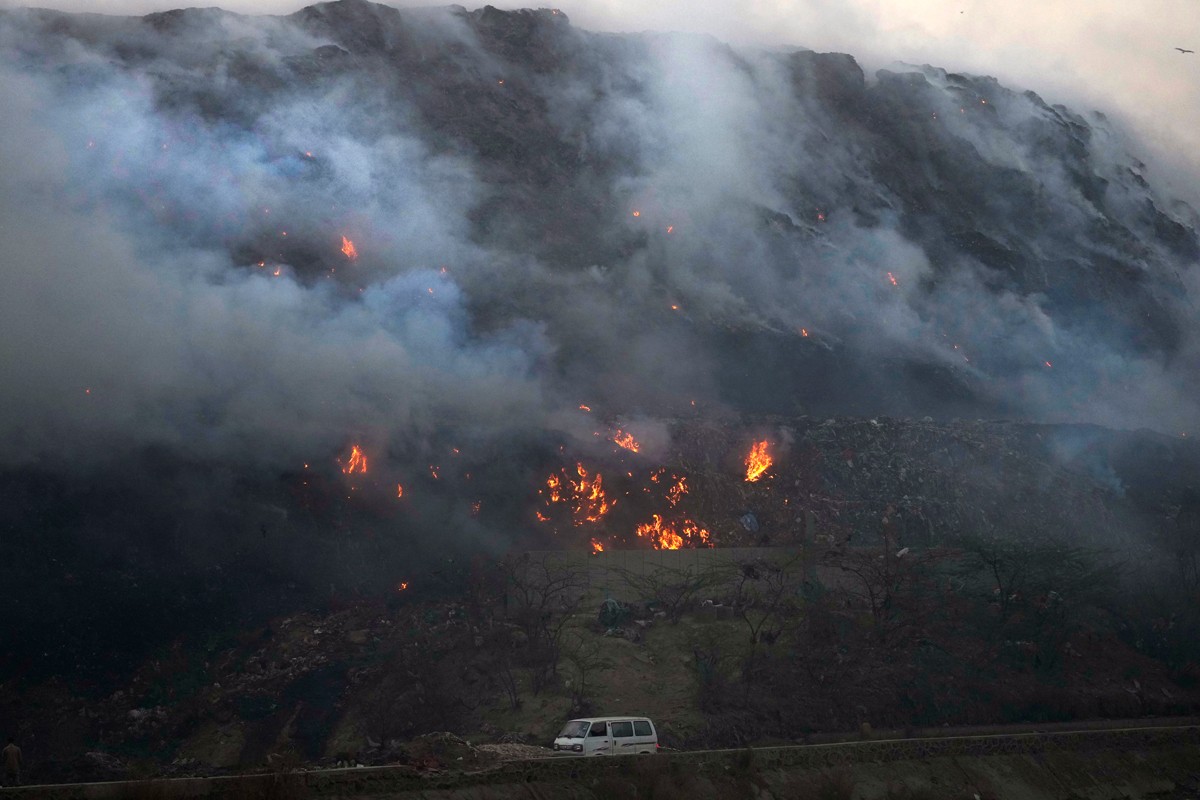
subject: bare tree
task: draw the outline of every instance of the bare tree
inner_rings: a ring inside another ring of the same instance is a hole
[[[664,566],[660,566],[650,571],[643,573],[627,569],[619,571],[625,582],[638,596],[640,600],[657,604],[671,624],[676,624],[687,610],[693,607],[700,596],[709,591],[730,581],[731,576],[728,566],[713,566],[706,568],[688,566],[681,569]]]
[[[893,647],[911,639],[925,626],[928,617],[937,611],[939,595],[935,589],[931,574],[944,557],[943,552],[930,550],[913,551],[908,548],[895,550],[893,543],[885,538],[882,547],[832,551],[826,554],[826,563],[855,578],[846,590],[851,598],[867,608],[871,616],[873,634],[878,643]]]
[[[797,618],[801,606],[805,554],[802,552],[779,560],[757,559],[738,565],[734,597],[734,605],[737,614],[746,624],[749,635],[748,649],[743,664],[743,681],[747,701],[756,676],[760,644],[773,645],[784,632],[785,627]]]
[[[560,640],[565,627],[584,599],[587,582],[587,568],[559,560],[549,553],[535,555],[528,554],[504,560],[499,564],[506,583],[505,606],[507,616],[525,634],[527,663],[531,670],[530,681],[534,694],[538,694],[557,673],[560,651]]]
[[[562,644],[562,657],[570,666],[573,672],[571,685],[572,713],[587,713],[590,709],[587,692],[588,688],[587,679],[602,665],[601,649],[594,636],[590,636],[576,631],[566,636]]]

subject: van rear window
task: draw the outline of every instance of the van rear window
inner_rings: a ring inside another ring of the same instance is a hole
[[[638,720],[633,722],[634,726],[635,735],[640,736],[651,736],[653,735],[649,721],[643,720]]]
[[[617,738],[624,737],[633,737],[633,726],[631,722],[627,721],[611,722],[611,728],[612,736]]]

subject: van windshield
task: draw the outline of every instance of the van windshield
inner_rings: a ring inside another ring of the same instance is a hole
[[[580,720],[574,720],[565,724],[563,729],[559,733],[557,738],[581,738],[585,737],[589,727],[588,722]]]

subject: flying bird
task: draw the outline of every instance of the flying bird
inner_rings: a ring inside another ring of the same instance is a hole
[[[1195,51],[1190,49],[1186,49],[1178,47],[1173,48],[1175,49],[1181,53],[1187,54],[1188,53],[1194,53]]]

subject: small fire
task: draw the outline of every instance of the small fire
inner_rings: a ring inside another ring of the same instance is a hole
[[[352,240],[343,235],[342,240],[341,252],[343,252],[347,258],[353,261],[357,259],[358,255],[356,248]]]
[[[561,502],[570,505],[574,525],[578,527],[588,523],[598,523],[615,506],[616,500],[610,500],[604,492],[602,477],[599,473],[590,474],[580,462],[576,467],[577,480],[565,475],[551,474],[546,481],[546,489],[539,492],[547,495],[546,506]],[[546,522],[545,517],[539,510],[538,519]]]
[[[802,337],[807,337],[810,335],[809,334],[807,330],[808,329],[802,328],[800,330]]]
[[[548,477],[546,484],[549,491],[549,502],[553,503],[562,501],[562,479],[558,474],[553,474]]]
[[[632,452],[636,453],[640,451],[640,445],[631,434],[618,429],[614,435],[612,441],[621,447]]]
[[[539,522],[548,522],[549,518],[540,511],[535,511],[536,517]]]
[[[348,463],[342,470],[345,474],[366,473],[368,465],[367,459],[358,445],[352,445],[352,448]]]
[[[683,495],[688,494],[688,490],[686,482],[686,477],[680,477],[672,476],[675,481],[667,492],[667,499],[672,507],[676,506]]]
[[[773,464],[773,460],[767,452],[768,441],[764,440],[753,445],[751,451],[746,457],[744,462],[746,466],[746,482],[757,482]]]
[[[685,546],[694,547],[706,546],[711,548],[710,532],[688,519],[680,523],[678,532],[672,523],[665,523],[661,515],[653,514],[651,523],[645,523],[637,526],[636,535],[642,538],[648,538],[655,550],[678,550]]]
[[[397,484],[397,498],[403,498],[404,494],[403,488],[402,484]]]
[[[605,548],[603,544],[597,538],[593,538],[589,541],[591,546],[593,554],[597,553],[604,552]]]
[[[409,587],[409,583],[405,581],[401,582],[397,585],[397,591],[401,592],[406,591]]]
[[[636,217],[640,217],[641,213],[639,210],[635,210],[632,212],[632,216],[636,218]]]
[[[586,412],[590,412],[592,411],[591,407],[584,404],[579,405],[579,410]]]
[[[890,282],[894,286],[898,286],[898,282],[891,271],[887,272],[887,276]]]

